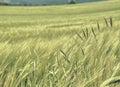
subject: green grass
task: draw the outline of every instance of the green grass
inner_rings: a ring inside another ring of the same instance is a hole
[[[0,6],[0,87],[103,87],[107,86],[114,87],[119,87],[120,83],[120,23],[120,0],[109,0],[107,1],[97,2],[72,5],[46,6]]]

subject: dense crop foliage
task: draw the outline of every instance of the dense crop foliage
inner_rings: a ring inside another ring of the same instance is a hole
[[[110,1],[106,1],[94,3],[89,3],[77,5],[52,6],[38,7],[39,6],[33,7],[27,7],[21,6],[23,7],[1,6],[0,9],[0,87],[104,87],[108,86],[113,87],[120,87],[120,23],[120,1],[118,0]]]

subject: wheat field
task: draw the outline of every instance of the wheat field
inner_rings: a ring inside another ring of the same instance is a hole
[[[73,5],[43,6],[0,6],[0,87],[120,87],[120,0],[108,0],[106,1],[97,2],[78,4]]]

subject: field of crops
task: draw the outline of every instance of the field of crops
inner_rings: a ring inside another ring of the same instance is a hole
[[[0,6],[0,87],[120,87],[120,0],[109,0],[105,1],[98,2],[88,3],[72,5],[46,6]]]

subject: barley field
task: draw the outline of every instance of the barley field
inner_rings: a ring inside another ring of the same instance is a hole
[[[120,87],[120,0],[108,0],[106,1],[77,4],[73,5],[35,6],[0,6],[0,87]]]

